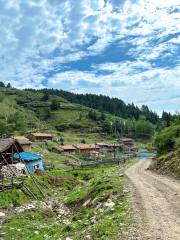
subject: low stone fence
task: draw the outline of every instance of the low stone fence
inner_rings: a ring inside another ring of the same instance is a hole
[[[67,160],[63,163],[69,166],[72,166],[74,168],[83,168],[94,167],[106,165],[110,165],[123,163],[128,159],[126,158],[121,158],[123,159],[119,159],[108,161],[95,161],[79,162],[72,162],[68,160]]]

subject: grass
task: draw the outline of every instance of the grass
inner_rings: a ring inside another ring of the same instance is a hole
[[[43,184],[44,187],[41,186],[41,189],[44,194],[50,197],[53,193],[53,190],[60,187],[62,189],[64,189],[64,191],[68,189],[72,189],[78,182],[76,180],[72,175],[67,172],[57,170],[53,170],[46,173],[42,175],[35,175],[36,179]],[[0,209],[7,209],[11,207],[17,207],[27,203],[29,203],[34,199],[32,195],[24,188],[20,189],[14,189],[1,193],[0,202]],[[43,200],[43,196],[39,190],[36,186],[32,178],[28,177],[29,178],[25,179],[24,183],[31,191],[36,197],[39,200]]]
[[[66,237],[70,237],[74,240],[85,239],[88,234],[93,239],[122,239],[124,229],[132,223],[132,214],[129,208],[128,199],[127,195],[123,191],[125,184],[124,178],[118,176],[124,167],[132,163],[133,160],[131,160],[122,166],[110,166],[82,170],[82,169],[65,172],[61,170],[53,170],[47,173],[50,176],[39,176],[37,177],[51,188],[50,192],[47,192],[50,198],[55,198],[70,210],[70,215],[58,217],[55,215],[45,213],[49,210],[39,208],[39,210],[22,213],[14,216],[10,216],[8,220],[0,227],[0,239],[2,236],[4,240],[15,240],[20,238],[26,240],[35,239],[39,240],[48,239],[66,239]],[[113,208],[110,208],[105,205],[108,201],[112,201],[114,204]],[[9,199],[17,195],[8,195]],[[18,199],[23,199],[22,195]],[[14,193],[20,190],[14,190]],[[17,205],[22,204],[20,201]]]
[[[82,140],[85,140],[86,143],[95,143],[102,142],[113,143],[114,141],[114,137],[111,136],[106,134],[100,133],[95,133],[80,131],[75,132],[69,131],[64,131],[62,134],[63,139],[65,144],[71,143],[69,144],[77,144],[82,142]]]

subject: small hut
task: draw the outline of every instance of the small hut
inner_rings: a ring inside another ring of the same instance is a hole
[[[14,162],[14,158],[13,157],[15,153],[18,153],[23,151],[23,149],[17,140],[11,138],[8,138],[4,139],[0,139],[0,164],[3,165],[10,164]]]
[[[77,144],[79,145],[74,145],[76,149],[77,149],[79,153],[88,153],[95,152],[99,153],[100,151],[100,147],[96,144]]]
[[[35,133],[31,133],[28,137],[29,140],[33,142],[41,142],[52,141],[53,139],[53,135],[49,133],[43,133],[37,132]]]
[[[120,141],[120,143],[124,145],[125,146],[131,147],[134,146],[133,139],[131,138],[121,138]]]
[[[24,151],[23,150],[20,144],[14,139],[10,138],[5,138],[7,139],[0,139],[0,192],[17,187],[22,185],[22,180],[16,180],[14,183],[14,178],[15,180],[17,176],[17,172],[15,168],[14,170],[14,164],[12,163],[16,163],[14,160],[14,154],[20,152]],[[6,180],[4,183],[4,179],[6,179]]]
[[[29,173],[33,173],[37,170],[45,171],[44,170],[44,166],[42,160],[42,156],[37,154],[33,154],[28,152],[22,152],[20,153],[16,153],[14,156],[15,159],[20,161],[24,163],[25,164],[27,169]]]
[[[105,153],[109,151],[110,147],[109,148],[109,144],[105,143],[97,143],[98,147],[99,146],[101,153]]]
[[[73,154],[74,154],[78,151],[77,150],[73,145],[63,145],[62,148],[64,153]]]
[[[31,150],[31,147],[32,143],[29,139],[23,136],[19,136],[15,137],[15,138],[19,144],[20,144],[23,149],[23,151],[28,152],[32,151]]]

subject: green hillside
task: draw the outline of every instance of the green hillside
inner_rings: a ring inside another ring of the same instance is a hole
[[[85,141],[93,141],[100,140],[104,137],[103,125],[106,120],[110,121],[114,121],[119,118],[109,114],[103,115],[98,111],[91,110],[90,108],[77,104],[73,104],[61,97],[57,96],[46,95],[45,93],[28,91],[19,90],[11,88],[0,88],[0,134],[12,135],[17,134],[27,134],[33,131],[48,131],[53,132],[62,137],[69,142],[81,141],[86,137]],[[89,117],[89,113],[93,111],[96,116],[95,120],[91,117]],[[55,104],[55,109],[53,108],[52,104]],[[110,136],[110,140],[112,139]]]
[[[178,116],[175,121],[171,126],[166,128],[160,132],[157,136],[155,140],[155,144],[157,148],[158,152],[158,158],[154,160],[153,165],[152,163],[151,169],[158,171],[160,173],[171,175],[176,177],[180,177],[180,119]]]
[[[66,93],[63,98],[63,94],[55,94],[57,90],[46,90],[48,89],[40,90],[19,90],[14,88],[0,87],[0,135],[8,135],[27,134],[34,131],[48,131],[54,133],[64,139],[64,142],[79,142],[83,141],[90,142],[94,142],[106,140],[111,141],[114,139],[114,134],[118,135],[122,134],[130,137],[142,139],[149,139],[154,135],[155,125],[149,122],[145,115],[141,114],[137,120],[132,116],[128,118],[123,118],[112,112],[108,111],[93,104],[93,99],[92,104],[93,108],[88,107],[83,101],[81,106],[81,104],[71,101]],[[117,112],[121,112],[123,110],[123,106],[117,105],[116,108]],[[103,96],[102,99],[98,97],[99,104],[101,104],[104,98]],[[134,109],[132,108],[131,112],[133,115]]]

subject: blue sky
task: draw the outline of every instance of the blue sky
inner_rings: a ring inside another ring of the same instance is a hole
[[[45,87],[63,89],[80,93],[88,92],[118,97],[128,103],[133,102],[138,105],[146,104],[152,109],[158,112],[164,110],[173,112],[180,111],[180,0],[69,0],[0,0],[0,81],[9,82],[14,86],[20,88],[41,88]]]

